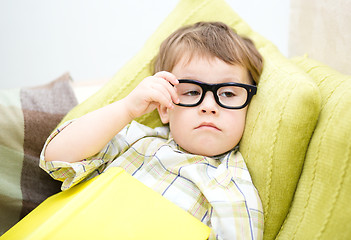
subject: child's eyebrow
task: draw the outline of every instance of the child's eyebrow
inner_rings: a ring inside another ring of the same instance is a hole
[[[229,76],[231,77],[226,77],[219,79],[218,83],[237,82],[246,82],[244,81],[243,81],[239,78],[235,76]],[[189,75],[185,74],[186,75],[181,75],[181,77],[177,77],[177,79],[188,79],[195,80],[201,82],[206,82],[204,81],[200,78],[193,75]]]
[[[182,76],[177,78],[180,79],[189,79],[196,80],[202,82],[201,79],[193,75],[189,74],[190,75],[186,74],[184,75],[180,75]]]
[[[222,78],[221,81],[221,82],[225,83],[230,82],[243,82],[242,80],[235,76],[231,76],[231,77]]]

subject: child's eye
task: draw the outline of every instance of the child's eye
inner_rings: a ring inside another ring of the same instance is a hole
[[[224,92],[220,92],[219,95],[221,97],[227,97],[225,98],[235,97],[236,96],[235,92],[229,91],[222,91]]]
[[[199,91],[191,90],[184,92],[183,95],[188,96],[197,96],[201,94]]]

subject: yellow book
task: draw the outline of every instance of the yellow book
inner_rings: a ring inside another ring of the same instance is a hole
[[[164,240],[179,239],[185,240],[208,239],[210,228],[185,211],[143,184],[120,168],[111,168],[106,172],[90,180],[80,184],[68,190],[54,195],[48,198],[24,218],[0,237],[1,240],[10,239],[18,240],[23,239],[61,239],[121,239],[125,240],[132,239],[150,239],[155,240],[160,239]]]

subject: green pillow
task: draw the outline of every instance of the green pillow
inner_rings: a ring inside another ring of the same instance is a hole
[[[351,228],[347,227],[351,221],[351,210],[350,206],[351,196],[351,97],[351,76],[342,75],[329,67],[318,62],[304,57],[292,59],[298,65],[309,74],[319,86],[322,98],[322,108],[317,125],[309,146],[305,161],[304,167],[293,202],[291,210],[287,219],[279,235],[279,239],[351,239]]]
[[[240,149],[247,164],[255,185],[259,192],[263,204],[265,215],[265,230],[264,239],[274,239],[286,217],[291,204],[302,169],[307,148],[318,118],[320,107],[320,95],[316,86],[306,74],[284,57],[270,45],[259,49],[265,60],[265,64],[258,88],[258,94],[251,103],[248,111],[245,131],[240,145]]]
[[[125,97],[143,78],[152,74],[151,61],[157,53],[160,43],[170,34],[181,26],[201,21],[222,21],[235,29],[240,34],[251,38],[265,59],[264,71],[258,89],[258,94],[253,100],[248,112],[246,130],[241,145],[241,150],[245,158],[255,184],[258,189],[263,205],[265,213],[265,239],[271,239],[276,236],[287,214],[301,170],[307,146],[315,125],[319,113],[320,99],[318,89],[309,77],[281,54],[273,44],[252,30],[231,8],[224,0],[181,0],[175,8],[157,30],[149,39],[139,53],[124,66],[99,92],[77,107],[66,116],[63,121],[78,117],[88,112]],[[138,121],[151,127],[160,126],[161,122],[156,111],[137,119]]]

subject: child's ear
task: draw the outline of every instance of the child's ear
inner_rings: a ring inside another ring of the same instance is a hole
[[[168,108],[162,105],[159,105],[157,108],[160,118],[163,124],[165,124],[169,123],[169,113]]]

